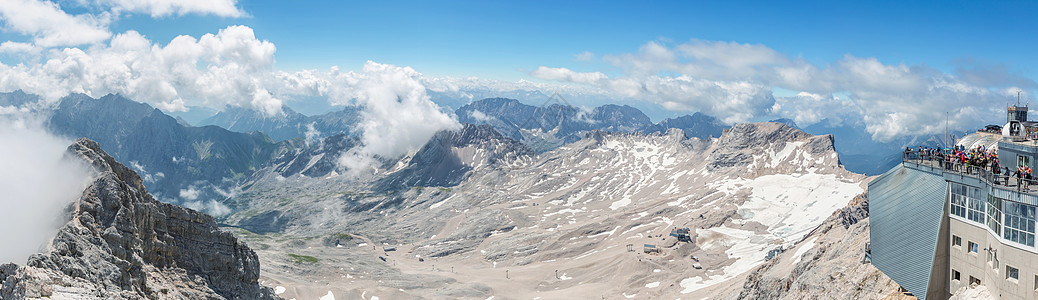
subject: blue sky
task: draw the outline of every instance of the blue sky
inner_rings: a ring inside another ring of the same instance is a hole
[[[133,29],[159,42],[184,34],[196,36],[240,23],[256,29],[257,37],[278,45],[277,68],[289,70],[323,68],[328,66],[359,67],[366,60],[409,66],[431,75],[474,76],[510,80],[526,77],[525,72],[542,65],[567,65],[574,69],[610,71],[606,65],[574,62],[574,55],[586,51],[598,54],[633,52],[646,41],[658,40],[680,42],[692,39],[728,41],[766,45],[784,54],[819,64],[832,63],[847,54],[863,57],[875,57],[886,63],[924,64],[947,71],[972,61],[1007,65],[1033,77],[1038,48],[1033,34],[1038,28],[1038,22],[1028,16],[1038,11],[1036,2],[900,1],[857,3],[834,1],[803,3],[712,1],[695,2],[659,1],[570,2],[542,1],[520,2],[496,1],[466,2],[356,1],[243,1],[238,4],[251,17],[229,18],[189,15],[156,19],[141,15],[116,22],[113,33]]]
[[[803,126],[823,122],[863,124],[876,140],[944,131],[929,121],[951,113],[954,127],[965,129],[998,121],[1003,106],[1021,90],[1028,102],[1038,87],[1036,21],[1028,18],[1038,13],[1036,2],[900,1],[857,3],[837,1],[819,2],[609,2],[492,1],[478,2],[326,1],[8,0],[0,3],[0,91],[21,89],[55,99],[72,91],[97,96],[116,92],[171,112],[185,112],[198,105],[218,109],[227,105],[249,107],[276,115],[282,105],[301,106],[314,100],[337,106],[371,102],[360,98],[383,86],[396,93],[417,86],[440,99],[457,104],[492,96],[522,97],[530,92],[561,92],[580,105],[626,104],[649,109],[654,118],[704,112],[730,123],[790,117]]]

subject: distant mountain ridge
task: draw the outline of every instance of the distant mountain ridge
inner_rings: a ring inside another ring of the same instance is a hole
[[[28,94],[21,90],[16,90],[9,93],[0,93],[0,106],[20,107],[27,103],[35,102],[39,100],[39,96]]]
[[[514,99],[500,98],[489,98],[466,104],[455,112],[460,123],[489,124],[506,136],[526,143],[539,152],[551,150],[561,145],[579,140],[587,133],[593,131],[663,133],[672,128],[682,129],[687,137],[707,138],[711,136],[717,137],[728,126],[715,118],[699,113],[693,115],[664,120],[654,125],[644,113],[634,107],[614,105],[604,105],[589,110],[568,105],[554,104],[544,107],[531,106]]]
[[[178,203],[221,199],[235,187],[235,182],[243,178],[260,166],[268,162],[283,149],[263,133],[238,133],[215,126],[189,127],[180,124],[177,120],[146,104],[134,101],[118,95],[107,95],[97,99],[81,94],[72,94],[61,99],[46,121],[47,128],[56,134],[72,138],[84,137],[97,141],[105,151],[140,173],[150,191],[162,200]]]
[[[686,137],[696,137],[702,139],[706,139],[720,137],[724,129],[730,128],[728,125],[713,117],[699,112],[675,118],[667,118],[656,124],[651,125],[640,130],[646,133],[664,133],[669,129],[673,128],[680,129],[685,133]]]
[[[454,186],[461,182],[470,171],[483,165],[494,165],[501,161],[511,161],[523,156],[531,156],[535,153],[525,145],[517,141],[503,136],[488,125],[479,125],[465,124],[460,131],[443,131],[436,134],[429,142],[407,161],[407,166],[385,177],[374,185],[381,189],[387,190],[420,186]]]
[[[314,137],[324,137],[342,133],[353,136],[355,126],[360,120],[360,110],[355,107],[346,107],[345,109],[314,116],[307,116],[297,112],[286,106],[282,106],[282,113],[272,116],[252,109],[232,106],[227,106],[224,110],[199,122],[198,126],[213,125],[222,127],[232,131],[243,132],[262,131],[277,142],[296,138],[306,137],[309,132]]]

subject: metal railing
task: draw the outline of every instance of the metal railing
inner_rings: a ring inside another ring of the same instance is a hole
[[[1038,190],[1032,189],[1032,187],[1038,186],[1038,181],[1034,178],[1025,178],[1022,173],[1020,178],[1012,176],[1012,174],[999,173],[995,173],[987,167],[968,163],[954,162],[948,160],[948,155],[941,154],[937,155],[919,154],[919,152],[906,152],[903,156],[902,164],[914,164],[918,169],[927,168],[932,172],[940,170],[945,173],[950,173],[964,177],[972,177],[985,181],[988,185],[1005,189],[1014,189],[1019,192],[1038,195]]]

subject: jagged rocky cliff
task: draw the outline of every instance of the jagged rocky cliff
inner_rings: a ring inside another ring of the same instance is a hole
[[[0,299],[17,299],[41,297],[87,299],[275,299],[271,289],[258,286],[259,260],[251,249],[230,234],[219,230],[212,217],[196,211],[157,201],[147,192],[139,176],[104,152],[96,142],[82,138],[68,148],[67,156],[71,159],[82,159],[96,171],[96,177],[77,200],[67,208],[69,221],[62,227],[44,252],[32,255],[24,266],[9,264],[0,266]]]

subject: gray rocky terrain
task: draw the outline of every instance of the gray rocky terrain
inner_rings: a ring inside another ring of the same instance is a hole
[[[854,247],[842,238],[868,231],[855,196],[864,193],[866,177],[843,170],[831,136],[814,136],[780,123],[738,124],[714,139],[691,138],[676,129],[661,134],[589,132],[583,139],[537,155],[508,138],[468,125],[461,132],[441,135],[422,150],[397,160],[388,160],[372,174],[348,177],[343,169],[306,173],[324,159],[307,159],[301,172],[282,173],[290,161],[264,169],[226,204],[240,210],[224,220],[237,235],[255,246],[262,262],[261,281],[286,298],[309,299],[331,295],[336,298],[407,297],[452,298],[700,298],[743,294],[779,298],[790,292],[770,276],[784,276],[773,265],[792,256],[800,247],[813,254],[832,247]],[[857,295],[877,295],[891,288],[889,280],[877,275],[862,280],[869,289]],[[803,259],[820,262],[803,267],[829,273],[826,255]],[[800,274],[804,286],[821,286],[825,280]],[[681,239],[669,235],[676,228],[689,228],[689,238]],[[393,188],[385,188],[385,178],[401,178]],[[844,210],[846,225],[830,217]],[[817,249],[804,247],[812,237],[820,245]],[[432,181],[445,175],[458,180]],[[646,254],[647,244],[660,251]]]
[[[78,199],[67,208],[68,222],[61,228],[42,253],[32,255],[25,265],[6,264],[0,267],[0,299],[50,298],[63,299],[275,299],[273,291],[258,284],[260,261],[254,252],[243,242],[218,228],[212,217],[193,210],[157,201],[146,191],[140,176],[105,153],[97,142],[81,139],[68,148],[67,158],[83,161],[96,171],[95,178]]]
[[[897,284],[864,259],[865,247],[869,239],[868,199],[864,193],[858,196],[846,207],[835,212],[801,242],[749,273],[741,286],[736,286],[725,298],[732,299],[914,299],[916,298],[899,293]]]

